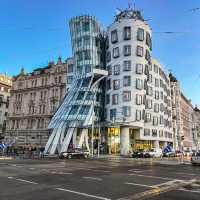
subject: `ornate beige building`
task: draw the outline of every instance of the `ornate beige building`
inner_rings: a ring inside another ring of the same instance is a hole
[[[6,130],[6,136],[5,138],[6,142],[20,146],[30,145],[35,146],[44,146],[46,143],[49,136],[50,132],[47,127],[50,120],[56,110],[63,99],[65,95],[66,91],[66,83],[68,62],[71,64],[71,59],[66,60],[64,64],[59,56],[57,63],[52,62],[46,67],[34,69],[32,73],[26,74],[22,68],[21,73],[13,78],[13,85],[11,90],[11,94],[8,115]]]
[[[12,84],[12,78],[8,76],[5,74],[0,74],[0,140],[3,139],[5,133],[6,123],[6,119],[8,111],[9,99],[10,95],[10,91]]]

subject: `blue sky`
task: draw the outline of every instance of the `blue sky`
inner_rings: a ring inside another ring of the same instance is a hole
[[[128,4],[128,0],[0,0],[0,72],[6,72],[11,75],[16,75],[23,65],[28,72],[37,67],[46,66],[49,60],[56,60],[58,56],[62,56],[63,59],[71,56],[71,46],[68,22],[71,17],[77,15],[86,14],[95,15],[104,27],[112,23],[116,8],[126,8]],[[194,0],[186,1],[180,0],[136,0],[136,7],[142,9],[145,19],[151,19],[149,23],[153,30],[153,55],[164,65],[167,70],[171,69],[176,76],[180,81],[185,95],[192,100],[193,104],[200,105],[200,48],[200,10],[193,12],[189,9],[200,7],[200,0]],[[174,34],[165,34],[156,32],[173,31],[180,33]]]

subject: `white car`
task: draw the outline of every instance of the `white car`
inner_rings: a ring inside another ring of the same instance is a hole
[[[157,157],[155,158],[161,157],[163,153],[162,154],[162,149],[158,148],[153,148],[149,150],[148,153],[149,153],[151,157]]]
[[[194,165],[200,165],[200,152],[194,152],[192,155],[191,159],[191,163]]]

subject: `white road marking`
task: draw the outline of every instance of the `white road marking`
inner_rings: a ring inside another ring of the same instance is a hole
[[[111,200],[111,199],[99,196],[89,194],[75,191],[61,188],[55,188],[58,190],[67,192],[72,193],[79,195],[80,195],[93,198],[97,199],[106,200]]]
[[[156,176],[152,176],[139,174],[132,173],[134,174],[129,174],[127,175],[134,176],[139,176],[143,177],[152,178],[164,180],[175,180],[173,178],[163,177]]]
[[[177,190],[188,192],[195,193],[200,193],[200,190],[190,190],[182,188]]]
[[[137,173],[145,172],[152,171],[152,169],[145,169],[147,170],[143,169],[145,170],[135,169],[131,169],[127,171]]]
[[[102,179],[97,177],[83,177],[81,178],[94,180],[101,181],[102,181]]]
[[[180,174],[193,176],[197,176],[197,174],[191,173],[187,173],[179,172],[175,172],[176,174]]]
[[[132,185],[139,186],[152,188],[156,188],[156,186],[152,186],[143,184],[134,183],[130,182],[132,183],[128,182],[123,183],[127,185]]]
[[[22,179],[12,177],[8,177],[8,179],[13,179],[19,181],[28,183],[33,184],[39,184],[35,182]]]
[[[32,184],[38,184],[38,183],[26,180],[22,179],[17,179],[19,178],[15,179],[15,180],[24,182]]]
[[[68,175],[72,175],[72,173],[68,172],[59,172],[53,171],[50,173],[55,174],[61,174]]]
[[[99,170],[88,168],[83,168],[79,167],[77,168],[78,167],[72,169],[75,170],[73,169],[78,170],[84,170],[88,171],[101,172],[110,173],[113,171],[103,170]]]
[[[28,168],[31,170],[35,170],[35,168]]]

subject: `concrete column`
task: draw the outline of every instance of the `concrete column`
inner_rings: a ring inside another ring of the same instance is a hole
[[[159,142],[160,141],[156,140],[154,142],[154,148],[161,148],[159,146]]]
[[[128,127],[121,127],[120,130],[120,148],[121,146],[120,151],[121,155],[128,155],[129,153],[130,140],[129,129]]]
[[[77,146],[77,127],[74,131],[73,136],[72,143],[73,141],[73,147],[76,148]]]
[[[168,143],[165,141],[164,143],[164,147],[166,147]]]

